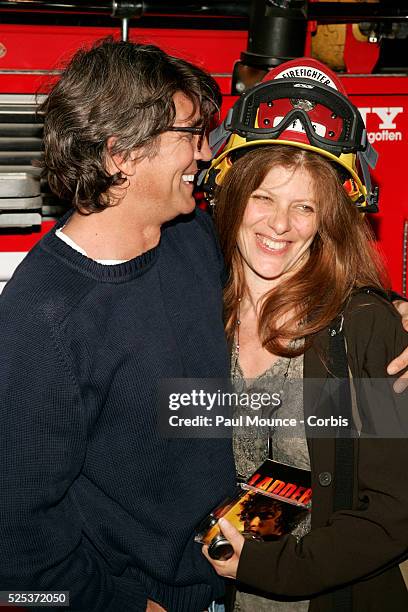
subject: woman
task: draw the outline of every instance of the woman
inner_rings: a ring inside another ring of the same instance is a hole
[[[239,117],[256,116],[256,125],[247,123],[248,134],[265,120],[265,107],[278,109],[279,121],[267,116],[276,130],[235,147],[229,143],[221,157],[229,166],[225,172],[217,159],[217,181],[221,186],[216,197],[215,217],[230,277],[225,292],[226,331],[233,346],[232,372],[234,380],[251,379],[251,388],[265,388],[274,378],[282,386],[290,378],[321,379],[322,388],[334,370],[330,337],[344,332],[348,366],[354,379],[386,377],[387,363],[408,344],[397,314],[382,295],[387,283],[384,267],[372,244],[372,236],[358,207],[374,208],[376,194],[359,177],[354,159],[364,137],[352,122],[346,126],[346,105],[343,110],[343,127],[355,135],[355,149],[347,160],[322,138],[314,138],[314,125],[307,113],[320,107],[318,95],[308,95],[311,83],[300,80],[298,97],[288,98],[295,110],[286,122],[282,107],[285,94],[281,84],[261,85]],[[234,547],[234,556],[227,561],[214,561],[203,551],[218,574],[239,580],[235,609],[241,611],[375,611],[408,609],[408,594],[398,565],[408,556],[408,496],[405,473],[408,457],[408,445],[405,439],[355,438],[348,447],[353,483],[350,502],[337,498],[343,465],[336,462],[341,444],[333,439],[310,438],[310,431],[299,439],[286,439],[278,432],[253,431],[254,438],[234,436],[237,468],[246,477],[268,456],[268,448],[275,460],[311,470],[313,493],[311,525],[307,521],[277,542],[246,541],[228,522],[221,520],[221,528]],[[301,419],[304,409],[302,392],[296,391],[289,404],[281,407]],[[364,430],[371,407],[358,395],[353,404],[355,421],[362,416]],[[330,118],[342,114],[340,94],[336,93]],[[330,93],[321,88],[324,105],[330,109]],[[339,150],[346,148],[343,128]],[[236,128],[242,139],[242,124]],[[314,407],[321,408],[319,397]]]

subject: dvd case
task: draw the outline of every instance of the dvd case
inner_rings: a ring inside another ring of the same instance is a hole
[[[263,541],[272,541],[294,530],[299,523],[306,518],[311,508],[312,495],[310,471],[301,469],[268,459],[249,477],[248,482],[240,484],[235,495],[226,499],[211,512],[200,524],[196,532],[195,541],[201,544],[207,544],[209,553],[212,558],[225,561],[233,555],[232,547],[221,532],[218,526],[218,521],[222,516],[230,521],[245,537]]]

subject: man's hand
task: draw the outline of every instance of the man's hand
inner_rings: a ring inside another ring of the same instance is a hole
[[[203,546],[202,551],[204,555],[210,563],[219,576],[236,579],[237,570],[240,557],[245,541],[244,537],[239,532],[228,520],[221,518],[218,524],[223,534],[231,544],[234,550],[234,553],[232,557],[226,561],[213,560],[208,554],[208,546]]]
[[[147,603],[146,612],[166,612],[164,608],[157,603],[151,600],[148,600]]]
[[[388,365],[387,371],[389,375],[393,375],[397,374],[408,367],[408,347],[403,352]],[[405,330],[408,332],[408,302],[401,300],[393,301],[394,306],[398,311],[402,318],[402,324]],[[408,371],[407,371],[399,377],[395,382],[393,387],[395,392],[402,393],[408,386]]]
[[[403,300],[394,300],[393,304],[401,316],[402,318],[402,324],[405,330],[408,332],[408,302]]]

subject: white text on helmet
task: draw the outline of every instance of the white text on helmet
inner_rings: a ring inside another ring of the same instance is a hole
[[[297,119],[289,125],[286,129],[287,130],[305,133],[305,130],[300,120]],[[318,136],[324,137],[326,133],[326,126],[319,123],[314,122],[312,125],[314,130]],[[282,116],[276,116],[273,121],[273,127],[275,127],[285,118]]]
[[[334,82],[324,73],[322,71],[305,66],[301,66],[296,68],[289,68],[285,70],[278,74],[275,78],[307,78],[318,82],[331,87],[337,90]]]

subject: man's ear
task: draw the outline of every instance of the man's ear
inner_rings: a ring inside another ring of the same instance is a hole
[[[126,176],[131,176],[135,173],[136,165],[136,155],[132,153],[125,157],[123,153],[112,153],[117,139],[112,135],[107,141],[106,167],[108,172],[112,174],[115,174],[119,172]]]

